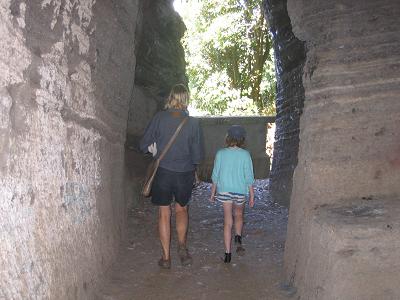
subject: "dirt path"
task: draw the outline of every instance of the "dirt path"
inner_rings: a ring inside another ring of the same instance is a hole
[[[109,273],[106,280],[98,294],[99,299],[239,299],[268,299],[272,300],[289,299],[279,287],[283,280],[282,269],[282,261],[287,219],[287,210],[270,202],[266,188],[267,180],[256,182],[256,206],[252,209],[246,208],[245,223],[243,235],[243,240],[247,255],[239,257],[233,253],[231,264],[224,264],[221,259],[224,251],[222,238],[223,228],[223,213],[221,204],[209,204],[210,185],[203,183],[195,190],[190,207],[190,227],[188,237],[188,244],[195,263],[190,267],[181,267],[176,252],[176,234],[173,232],[172,249],[172,270],[162,270],[158,267],[157,262],[161,255],[156,223],[157,209],[146,200],[137,207],[131,210],[129,219],[128,240],[122,249],[118,261]]]

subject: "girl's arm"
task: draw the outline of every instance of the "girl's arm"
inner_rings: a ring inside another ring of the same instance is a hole
[[[244,173],[246,185],[249,186],[254,184],[254,176],[252,160],[249,152],[247,152],[247,159],[244,165]]]
[[[213,183],[212,185],[211,192],[210,200],[211,202],[215,202],[216,185],[216,184]]]
[[[214,163],[214,165],[211,178],[213,183],[212,186],[211,190],[211,194],[210,201],[213,202],[215,201],[215,197],[217,185],[215,184],[218,183],[220,166],[220,151],[218,151],[215,158]]]
[[[254,175],[252,161],[249,151],[248,153],[247,151],[248,157],[247,161],[245,165],[245,171],[244,169],[245,175],[245,181],[249,188],[249,195],[250,197],[249,202],[249,206],[252,207],[254,206],[254,186],[253,188],[254,180]]]
[[[252,184],[250,187],[249,185],[249,195],[250,197],[249,202],[249,206],[252,208],[254,205],[254,188]]]

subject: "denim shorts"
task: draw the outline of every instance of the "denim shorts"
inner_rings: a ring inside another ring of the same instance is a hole
[[[151,193],[151,200],[154,205],[163,206],[167,206],[171,204],[173,200],[174,200],[182,206],[186,206],[188,203],[191,197],[193,185],[195,178],[195,171],[181,172],[176,172],[165,169],[159,167],[156,174],[155,178],[153,182]]]

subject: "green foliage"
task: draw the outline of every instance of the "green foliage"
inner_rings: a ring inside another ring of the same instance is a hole
[[[192,97],[192,102],[194,107],[213,115],[220,114],[238,115],[261,114],[275,114],[275,75],[271,46],[271,39],[262,8],[262,0],[175,0],[181,2],[180,12],[187,27],[183,42],[186,53],[187,69]]]

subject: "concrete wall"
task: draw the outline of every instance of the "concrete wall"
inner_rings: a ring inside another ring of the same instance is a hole
[[[300,140],[298,164],[295,170],[285,254],[285,264],[288,280],[298,288],[298,299],[313,299],[317,300],[334,299],[400,299],[398,276],[400,271],[399,223],[392,213],[399,210],[400,200],[400,33],[398,18],[400,11],[399,2],[395,0],[379,1],[308,1],[288,0],[288,10],[295,35],[305,42],[308,50],[303,76],[305,95],[304,109],[300,121]]]
[[[0,256],[0,299],[89,299],[93,286],[102,272],[110,266],[119,245],[125,222],[124,165],[124,147],[128,109],[133,87],[135,65],[134,48],[135,31],[138,9],[138,1],[73,1],[67,0],[19,1],[3,0],[0,5]]]
[[[203,136],[205,152],[205,159],[199,168],[199,175],[202,180],[211,181],[211,176],[215,155],[219,149],[224,147],[225,138],[227,130],[230,126],[235,124],[244,126],[247,132],[246,143],[246,148],[252,155],[255,177],[258,178],[266,178],[269,176],[270,164],[270,160],[266,153],[266,146],[267,124],[275,121],[275,117],[202,117],[200,120]]]

